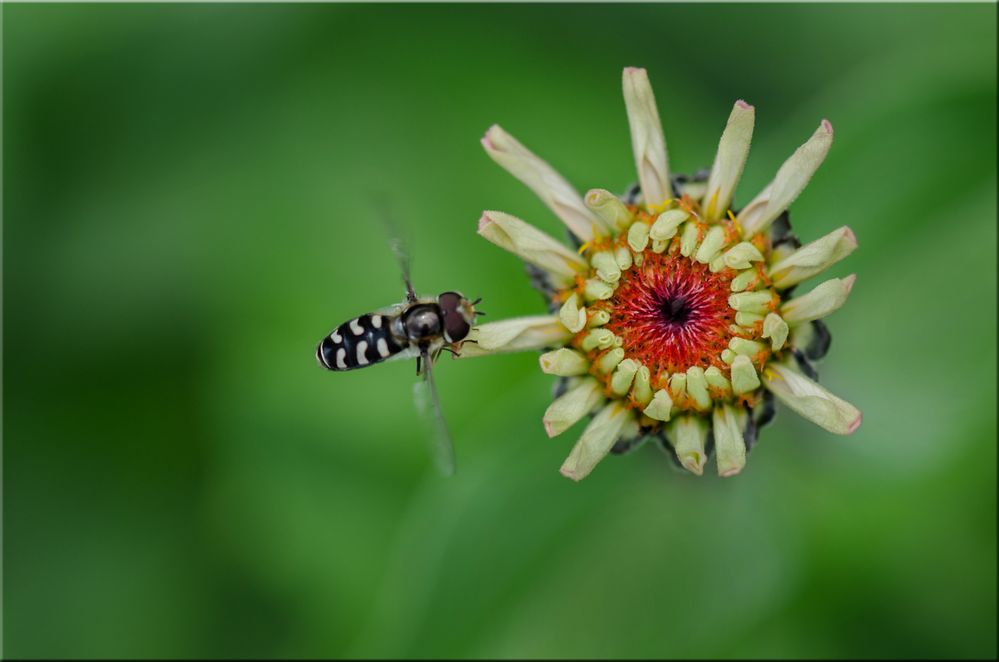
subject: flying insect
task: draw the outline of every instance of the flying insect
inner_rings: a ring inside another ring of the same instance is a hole
[[[432,446],[435,463],[444,475],[453,475],[455,467],[453,444],[441,407],[433,376],[433,364],[443,350],[458,356],[463,342],[475,342],[467,338],[479,315],[485,314],[474,309],[481,299],[471,301],[455,290],[444,292],[435,297],[418,297],[411,282],[408,255],[398,238],[392,237],[391,245],[399,265],[406,290],[405,301],[354,318],[342,323],[320,341],[315,356],[322,367],[337,372],[359,369],[387,361],[416,358],[418,381],[415,385],[414,396],[420,413],[431,421],[433,429]]]

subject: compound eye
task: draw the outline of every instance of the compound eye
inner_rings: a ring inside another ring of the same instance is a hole
[[[458,310],[454,309],[449,311],[444,311],[444,322],[445,332],[448,338],[452,342],[458,342],[464,339],[470,331],[470,325],[461,314]]]
[[[444,328],[447,338],[451,342],[457,342],[465,338],[470,330],[470,326],[462,313],[463,296],[455,292],[444,292],[437,299],[442,312],[444,321]]]

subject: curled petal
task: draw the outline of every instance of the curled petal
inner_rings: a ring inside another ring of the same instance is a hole
[[[832,143],[833,131],[831,124],[824,119],[819,127],[808,141],[796,150],[778,171],[774,179],[758,196],[739,212],[737,219],[742,231],[743,237],[748,238],[766,229],[799,195],[824,159]]]
[[[618,402],[611,402],[598,413],[589,424],[560,469],[561,474],[577,482],[587,476],[592,470],[607,454],[613,445],[620,437],[637,432],[637,422],[633,414]]]
[[[587,312],[585,308],[579,305],[579,298],[576,293],[572,293],[563,304],[559,312],[559,319],[566,328],[573,333],[577,333],[585,327],[587,320]]]
[[[763,261],[764,257],[756,247],[751,242],[740,242],[724,253],[724,264],[731,268],[740,270],[749,268],[754,261]]]
[[[603,374],[611,374],[624,358],[625,351],[619,347],[615,347],[608,350],[597,360],[595,364],[598,371]]]
[[[693,415],[684,415],[676,418],[668,428],[668,437],[682,466],[692,473],[699,476],[703,474],[703,468],[707,458],[705,447],[707,436],[707,426],[701,417]]]
[[[659,215],[648,231],[648,236],[657,241],[665,241],[671,239],[677,232],[681,224],[689,218],[690,214],[686,211],[682,209],[671,209]]]
[[[478,234],[500,247],[513,253],[522,259],[548,272],[560,286],[566,286],[572,283],[575,275],[587,268],[586,262],[577,254],[558,241],[531,225],[513,216],[498,211],[485,211],[479,221]]]
[[[853,433],[861,425],[862,414],[856,407],[832,394],[816,383],[788,366],[773,362],[765,372],[763,379],[765,387],[790,408],[803,417],[833,433],[843,435]]]
[[[548,164],[531,152],[498,125],[493,125],[486,133],[481,142],[489,156],[534,192],[570,229],[575,235],[585,241],[593,239],[594,227],[600,228],[602,223],[584,204],[581,197],[571,184]]]
[[[686,395],[686,373],[675,373],[670,378],[668,383],[670,391],[675,398],[680,398]]]
[[[627,239],[629,247],[637,253],[644,251],[648,243],[650,231],[650,226],[646,223],[641,221],[632,224],[628,230]]]
[[[720,476],[727,477],[738,474],[746,464],[746,449],[736,410],[731,406],[726,404],[715,408],[713,415],[713,431],[715,442],[717,468]]]
[[[630,128],[634,157],[645,206],[651,210],[672,196],[669,177],[667,151],[660,120],[653,93],[645,69],[629,67],[623,71],[623,90]]]
[[[610,284],[615,283],[621,278],[621,269],[618,265],[616,257],[612,251],[597,251],[591,257],[590,262],[598,277],[605,282]]]
[[[583,289],[584,299],[590,302],[609,299],[613,295],[614,287],[600,278],[590,278],[585,281]]]
[[[563,347],[556,350],[545,353],[540,356],[539,361],[542,371],[548,374],[563,376],[577,376],[587,373],[590,363],[586,356],[575,350]]]
[[[735,316],[736,324],[749,329],[754,328],[755,324],[764,320],[764,316],[760,314],[744,312],[737,312]]]
[[[610,386],[613,393],[619,397],[625,395],[630,389],[637,372],[641,364],[631,359],[623,359],[616,367],[612,375]]]
[[[747,269],[738,274],[731,282],[730,289],[734,292],[742,292],[755,285],[759,278],[758,273],[753,269]]]
[[[708,384],[705,375],[704,369],[699,366],[690,366],[686,372],[686,382],[685,386],[687,395],[691,397],[699,408],[703,410],[709,409],[711,405],[711,398],[708,392]]]
[[[734,337],[729,342],[729,348],[737,355],[742,355],[748,357],[753,357],[765,350],[765,346],[759,342],[740,337]]]
[[[852,230],[846,225],[819,239],[801,247],[793,253],[776,262],[770,267],[769,274],[775,287],[783,289],[793,286],[823,271],[851,253],[857,248],[857,240]]]
[[[765,314],[768,312],[774,296],[768,291],[759,291],[757,292],[744,292],[731,295],[728,300],[730,306],[737,311],[759,314]]]
[[[742,355],[736,355],[732,361],[730,374],[731,376],[731,382],[734,393],[738,395],[752,392],[760,386],[760,382],[756,370],[748,356]]]
[[[572,335],[555,316],[531,316],[510,319],[479,325],[473,328],[461,346],[460,354],[462,358],[530,350],[537,350],[566,343]]]
[[[554,400],[544,414],[543,423],[549,438],[559,435],[593,410],[603,399],[600,382],[595,379],[588,377],[581,380],[564,394]]]
[[[781,307],[781,316],[788,325],[797,325],[827,316],[843,305],[852,289],[856,276],[851,275],[842,279],[831,279],[822,283],[806,294],[790,300]]]
[[[587,313],[589,317],[586,323],[590,328],[600,327],[606,324],[610,321],[611,317],[610,313],[608,311],[600,309],[596,309]]]
[[[771,339],[772,351],[777,352],[782,348],[789,334],[789,327],[785,320],[775,313],[769,313],[763,321],[762,333],[762,337]]]
[[[606,227],[619,231],[628,227],[634,219],[632,214],[617,196],[603,189],[593,189],[588,191],[584,199],[585,204],[603,221]]]
[[[632,267],[634,257],[626,246],[618,246],[615,250],[615,259],[620,270],[624,271]]]
[[[697,246],[700,234],[700,229],[695,221],[690,221],[685,224],[681,234],[680,253],[685,257],[690,257]]]
[[[645,365],[639,365],[634,380],[634,385],[632,391],[632,395],[636,402],[641,406],[646,406],[651,402],[653,395],[650,383],[651,376],[650,371]]]
[[[735,188],[742,174],[749,150],[755,121],[755,108],[740,99],[734,106],[720,141],[715,161],[709,177],[702,206],[705,210],[705,220],[711,222],[723,217],[731,203]]]
[[[601,328],[596,328],[589,331],[583,338],[580,345],[583,350],[588,352],[597,349],[606,349],[615,344],[616,337],[611,331]]]
[[[709,386],[719,391],[720,393],[725,394],[731,390],[731,384],[729,381],[716,366],[712,366],[705,370],[705,378]]]
[[[697,261],[704,263],[709,263],[717,257],[720,250],[725,246],[726,240],[724,229],[720,226],[716,225],[709,229],[695,252],[694,257]]]
[[[650,418],[661,421],[669,421],[673,405],[673,401],[668,391],[664,389],[660,389],[655,392],[651,401],[645,408],[643,413]]]

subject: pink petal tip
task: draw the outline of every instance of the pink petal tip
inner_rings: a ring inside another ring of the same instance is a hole
[[[703,467],[696,462],[692,461],[688,461],[683,463],[684,468],[689,472],[697,476],[701,476],[703,473]]]
[[[481,233],[487,226],[493,222],[489,217],[487,213],[483,213],[478,222],[478,232]]]
[[[490,134],[499,129],[499,124],[492,124],[487,130],[479,142],[488,150],[495,150],[496,148],[491,139]]]
[[[855,246],[859,245],[858,244],[856,236],[852,229],[848,226],[844,226],[844,232],[843,236]]]
[[[562,466],[559,471],[561,475],[574,481],[575,482],[579,482],[580,478],[576,476],[574,472]]]

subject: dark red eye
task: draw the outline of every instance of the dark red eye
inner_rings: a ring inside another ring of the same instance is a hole
[[[457,342],[465,338],[470,330],[470,325],[462,314],[462,303],[464,298],[456,292],[445,292],[438,296],[438,301],[444,320],[444,329],[449,342]]]

